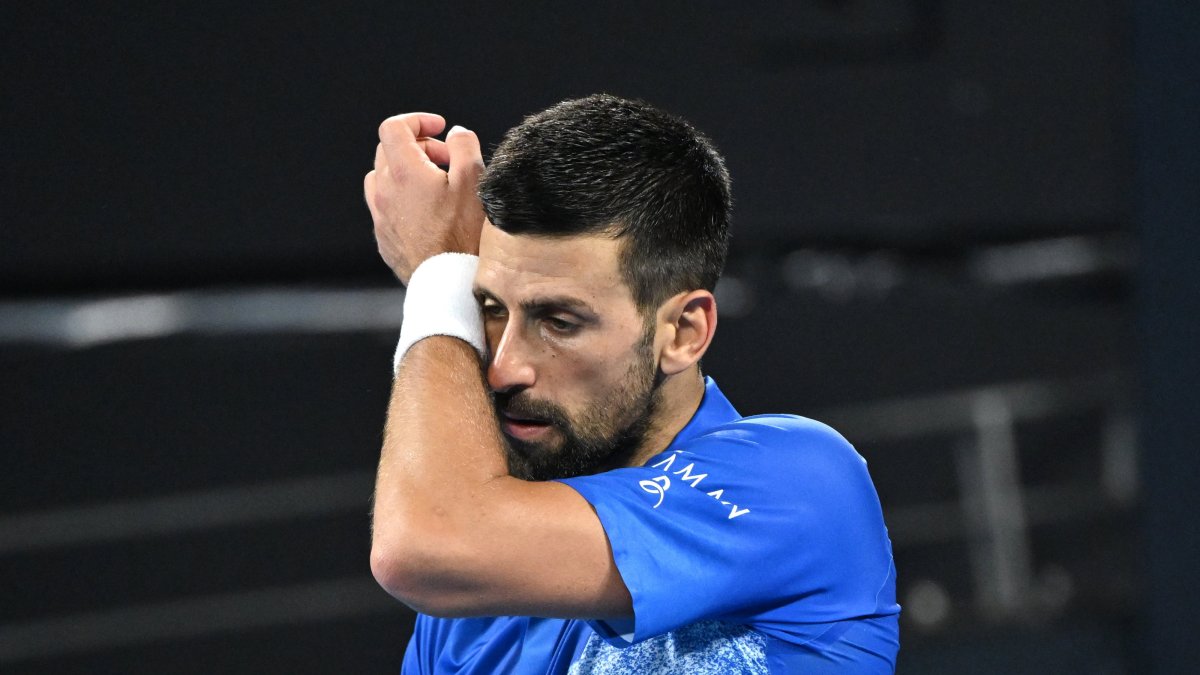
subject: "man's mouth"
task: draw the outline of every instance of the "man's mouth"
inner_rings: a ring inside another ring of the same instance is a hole
[[[501,426],[504,433],[516,439],[524,441],[533,441],[541,439],[551,431],[552,424],[548,421],[531,418],[525,418],[502,413],[501,418]]]

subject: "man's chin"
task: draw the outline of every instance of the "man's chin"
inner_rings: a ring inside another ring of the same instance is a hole
[[[506,433],[505,438],[511,453],[531,462],[544,462],[551,459],[560,449],[557,443],[529,441],[514,437]]]
[[[558,474],[558,464],[556,457],[560,449],[549,444],[526,442],[513,437],[505,433],[506,453],[510,475],[525,480],[547,480],[565,477]]]

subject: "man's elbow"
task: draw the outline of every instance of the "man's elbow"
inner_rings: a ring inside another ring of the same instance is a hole
[[[391,595],[402,601],[406,601],[407,594],[406,590],[411,584],[411,573],[410,566],[403,556],[398,554],[376,541],[371,544],[370,565],[372,574],[378,584]]]
[[[397,544],[380,541],[378,537],[373,543],[370,558],[371,571],[378,584],[391,595],[416,611],[427,615],[446,618],[479,615],[469,601],[475,594],[468,592],[461,574],[454,574],[453,570],[458,567],[448,560],[444,548],[416,543]]]
[[[372,574],[379,585],[391,595],[418,612],[428,613],[427,600],[423,597],[428,591],[429,584],[427,578],[431,570],[432,564],[415,546],[398,543],[382,541],[377,536],[372,544],[370,563]]]

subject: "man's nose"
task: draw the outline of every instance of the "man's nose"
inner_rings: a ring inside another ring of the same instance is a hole
[[[530,387],[536,382],[536,372],[531,357],[529,346],[523,339],[516,322],[510,321],[505,327],[492,351],[492,356],[487,369],[487,378],[489,386],[493,391],[501,392]]]

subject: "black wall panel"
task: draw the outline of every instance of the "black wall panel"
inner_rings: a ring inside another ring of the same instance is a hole
[[[367,275],[382,279],[360,194],[361,176],[370,166],[376,126],[387,115],[414,109],[435,110],[476,130],[491,144],[523,115],[566,97],[602,90],[645,98],[690,118],[726,151],[736,184],[739,247],[780,240],[929,244],[1122,227],[1128,211],[1123,180],[1126,77],[1122,2],[1069,2],[986,5],[929,1],[694,5],[676,0],[663,3],[350,3],[262,6],[239,3],[7,5],[0,11],[6,94],[0,98],[4,191],[0,233],[0,284],[11,293],[264,279]]]

